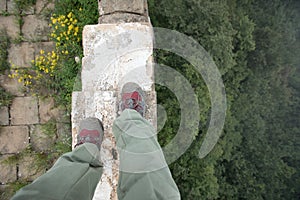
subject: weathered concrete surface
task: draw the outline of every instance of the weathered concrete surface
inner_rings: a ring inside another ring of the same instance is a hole
[[[93,91],[118,90],[121,86],[123,84],[129,81],[133,81],[139,84],[147,91],[151,91],[153,73],[152,64],[152,50],[153,46],[152,29],[150,24],[132,23],[128,23],[124,24],[105,24],[84,26],[83,37],[84,52],[82,78],[82,90],[85,91],[95,90]]]
[[[96,117],[101,120],[104,126],[104,138],[101,149],[101,160],[104,165],[104,169],[102,177],[102,180],[98,186],[99,190],[104,191],[97,194],[97,198],[102,199],[116,199],[115,195],[117,191],[110,191],[116,189],[117,181],[116,177],[118,174],[118,161],[114,157],[113,152],[113,148],[115,144],[114,138],[112,132],[112,123],[115,118],[117,114],[116,97],[114,97],[114,92],[110,91],[96,92],[92,92],[89,91],[85,92],[73,92],[72,111],[72,123],[73,127],[72,131],[73,135],[73,147],[76,143],[76,138],[78,130],[78,126],[81,120],[88,117]]]
[[[82,71],[81,75],[82,81],[82,92],[73,92],[72,101],[72,124],[73,146],[75,145],[79,122],[86,117],[97,117],[103,122],[105,135],[101,151],[101,159],[104,165],[104,171],[94,195],[94,200],[102,199],[104,200],[113,199],[117,199],[116,188],[117,190],[119,162],[115,147],[115,140],[112,131],[112,126],[113,122],[120,112],[119,107],[120,92],[123,85],[128,82],[134,82],[140,85],[147,94],[147,103],[146,118],[156,127],[156,95],[154,89],[152,57],[153,51],[153,37],[151,24],[147,23],[127,23],[123,24],[109,24],[89,25],[84,28],[83,35],[84,54]]]

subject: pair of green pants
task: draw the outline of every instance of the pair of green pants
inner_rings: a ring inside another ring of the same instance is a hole
[[[117,142],[117,146],[120,157],[120,173],[118,187],[118,196],[119,200],[180,200],[180,194],[167,165],[160,147],[155,138],[155,131],[148,121],[143,118],[139,113],[133,110],[124,110],[120,116],[115,121],[113,125],[113,132]],[[102,174],[103,167],[99,160],[99,152],[97,146],[88,142],[76,148],[72,151],[61,156],[50,170],[30,184],[26,186],[16,193],[12,200],[26,199],[35,200],[74,200],[89,200],[93,198],[94,192]]]

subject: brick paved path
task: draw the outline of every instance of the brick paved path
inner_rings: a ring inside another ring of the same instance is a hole
[[[18,181],[31,181],[41,174],[45,172],[46,169],[35,167],[38,165],[34,157],[26,155],[14,162],[4,162],[10,157],[18,154],[30,146],[33,151],[40,152],[47,151],[60,135],[58,134],[69,132],[70,121],[68,115],[61,109],[54,107],[54,102],[52,98],[43,99],[27,94],[18,82],[8,77],[7,74],[0,74],[0,86],[10,93],[14,96],[11,106],[0,106],[0,199],[7,199],[5,192],[9,184]],[[22,17],[24,23],[21,27],[17,22],[17,9],[13,0],[0,0],[0,29],[6,29],[11,41],[15,41],[22,35],[22,42],[12,42],[8,51],[8,61],[21,68],[26,68],[39,52],[42,49],[49,52],[54,47],[53,43],[49,41],[49,15],[54,7],[50,0],[37,0],[35,5],[29,8]],[[50,135],[45,134],[44,128],[48,122],[53,122],[56,127],[56,132]]]

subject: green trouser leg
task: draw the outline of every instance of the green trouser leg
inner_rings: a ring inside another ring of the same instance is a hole
[[[120,173],[118,189],[118,196],[119,200],[180,200],[180,193],[173,179],[167,164],[166,163],[162,150],[156,139],[155,131],[151,124],[146,120],[137,112],[134,110],[125,109],[122,113],[115,121],[113,127],[113,132],[116,138],[118,151],[120,158]]]
[[[99,160],[99,151],[96,145],[90,143],[86,143],[77,147],[72,151],[61,156],[50,170],[30,184],[24,187],[16,193],[12,200],[72,200],[76,199],[81,200],[92,200],[94,192],[102,174],[102,165]]]

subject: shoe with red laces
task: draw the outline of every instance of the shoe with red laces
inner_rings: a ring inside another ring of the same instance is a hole
[[[75,147],[82,145],[80,144],[88,143],[92,143],[96,145],[100,151],[101,144],[103,140],[103,136],[104,134],[103,130],[103,126],[100,120],[96,118],[86,118],[80,122],[79,130],[79,134],[77,136],[77,145],[76,143]]]
[[[145,115],[145,95],[144,91],[140,88],[138,84],[131,82],[127,82],[129,83],[124,84],[121,94],[121,99],[120,108],[122,111],[126,109],[131,109],[135,110],[139,113],[144,117]]]

